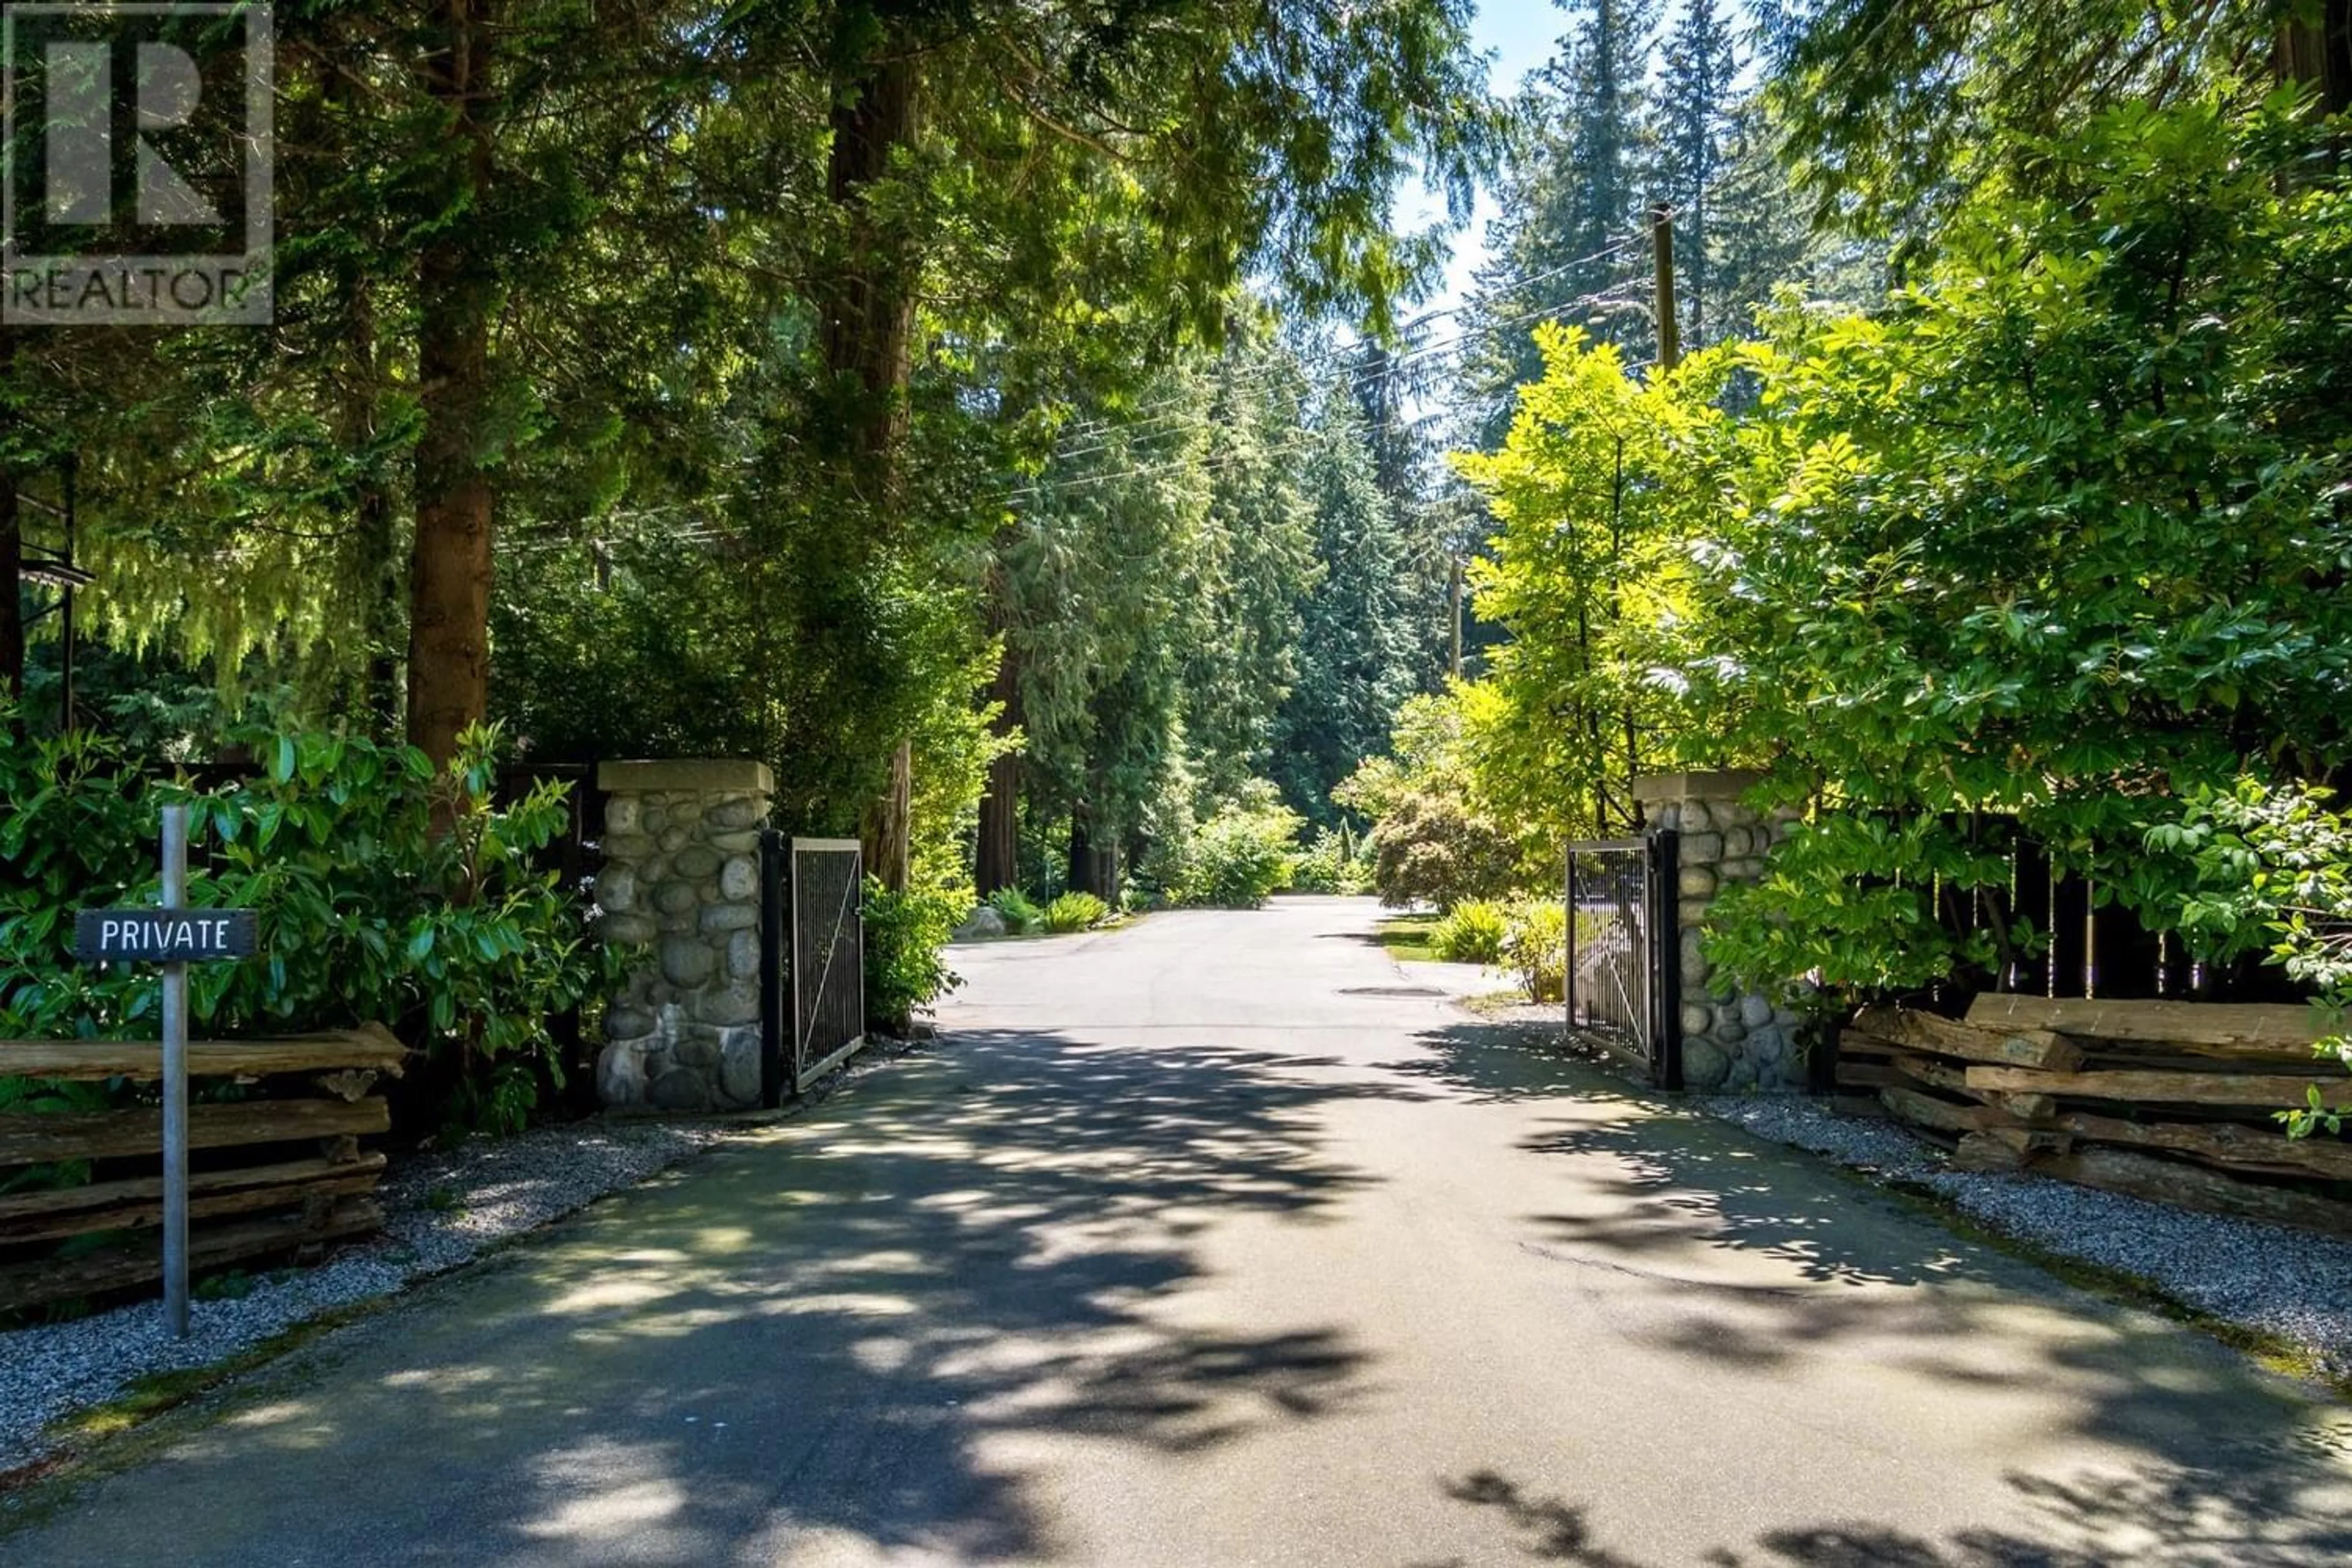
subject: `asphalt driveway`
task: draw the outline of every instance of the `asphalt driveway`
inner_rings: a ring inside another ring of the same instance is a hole
[[[960,950],[970,984],[941,1015],[950,1037],[803,1118],[621,1197],[289,1360],[157,1429],[141,1459],[0,1547],[9,1564],[803,1564],[995,1562],[1087,1564],[2317,1564],[2352,1562],[2352,1412],[2263,1373],[2200,1335],[2078,1293],[1797,1155],[1537,1055],[1408,985],[1371,942],[1368,902],[1299,899],[1252,914],[1164,914],[1109,934]]]

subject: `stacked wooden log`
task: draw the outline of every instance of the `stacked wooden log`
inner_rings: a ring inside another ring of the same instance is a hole
[[[360,1139],[388,1131],[390,1112],[376,1085],[401,1072],[405,1049],[387,1029],[371,1026],[286,1039],[191,1042],[190,1076],[199,1091],[227,1081],[248,1089],[252,1098],[199,1100],[190,1110],[190,1258],[197,1275],[235,1264],[315,1253],[329,1242],[374,1231],[383,1218],[373,1196],[385,1157],[361,1148]],[[161,1280],[162,1110],[147,1104],[90,1112],[0,1111],[0,1185],[18,1189],[0,1192],[0,1311],[138,1289]],[[161,1074],[161,1047],[153,1042],[0,1042],[0,1077],[76,1081],[155,1081]],[[23,1167],[85,1163],[90,1180],[71,1185],[5,1181]]]
[[[2352,1109],[2352,1072],[2311,1050],[2318,1033],[2308,1007],[2060,999],[1989,994],[1977,999],[1964,1021],[1895,1007],[1866,1008],[1842,1030],[1836,1074],[1842,1091],[1870,1090],[1891,1114],[1954,1147],[1956,1164],[1979,1171],[2030,1171],[2136,1196],[2352,1236],[2352,1142],[2327,1134],[2291,1141],[2273,1116],[2278,1110],[2306,1107],[2313,1089],[2328,1107]]]

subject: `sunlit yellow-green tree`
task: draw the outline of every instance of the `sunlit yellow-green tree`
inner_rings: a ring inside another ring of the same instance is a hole
[[[1675,702],[1684,688],[1679,650],[1691,636],[1695,575],[1732,492],[1730,424],[1716,405],[1727,362],[1714,354],[1696,356],[1674,373],[1629,374],[1620,349],[1570,328],[1539,328],[1546,374],[1521,390],[1515,422],[1500,452],[1458,455],[1455,466],[1486,497],[1499,524],[1491,558],[1472,567],[1478,614],[1511,632],[1465,702],[1481,775],[1495,804],[1557,837],[1625,827],[1640,820],[1630,787],[1632,776],[1687,752]]]

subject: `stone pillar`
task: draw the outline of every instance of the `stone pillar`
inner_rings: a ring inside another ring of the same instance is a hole
[[[601,940],[634,950],[628,973],[608,1010],[597,1075],[600,1096],[610,1108],[678,1110],[737,1109],[758,1105],[762,1089],[758,979],[761,961],[759,832],[767,818],[774,785],[765,763],[730,761],[652,761],[602,764],[596,783],[605,795],[604,865],[595,885]]]
[[[1787,833],[1793,811],[1762,816],[1741,799],[1764,775],[1744,770],[1648,776],[1635,781],[1634,791],[1651,826],[1678,832],[1677,942],[1681,984],[1685,1083],[1692,1091],[1780,1091],[1803,1089],[1808,1079],[1794,1015],[1760,994],[1738,991],[1716,980],[1704,942],[1703,923],[1723,887],[1760,879],[1770,847]]]

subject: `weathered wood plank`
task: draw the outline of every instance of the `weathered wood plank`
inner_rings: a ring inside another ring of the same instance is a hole
[[[2032,1123],[2047,1121],[2055,1116],[2057,1107],[2055,1097],[2046,1093],[2007,1093],[1993,1095],[1991,1101],[2022,1121]]]
[[[331,1168],[345,1173],[270,1184],[247,1185],[191,1196],[188,1211],[193,1221],[315,1204],[338,1197],[361,1195],[373,1192],[380,1182],[380,1172],[353,1165]],[[26,1218],[0,1219],[0,1245],[15,1245],[109,1231],[154,1228],[163,1223],[163,1200],[160,1192],[151,1196],[131,1196],[105,1205]]]
[[[2120,1101],[2236,1106],[2301,1107],[2307,1103],[2305,1089],[2315,1087],[2329,1107],[2352,1106],[2352,1078],[2340,1073],[2333,1078],[2293,1078],[2220,1072],[2123,1071],[2042,1072],[2024,1068],[1973,1066],[1966,1070],[1967,1088],[1973,1092],[2041,1093]]]
[[[2138,1122],[2071,1110],[2058,1117],[2058,1124],[2087,1141],[2177,1152],[2206,1163],[2248,1172],[2322,1179],[2352,1181],[2352,1144],[2327,1136],[2292,1140],[2280,1131],[2227,1122],[2193,1124]]]
[[[354,1102],[321,1100],[266,1100],[192,1106],[189,1115],[191,1148],[212,1148],[381,1133],[389,1130],[389,1110],[383,1099],[373,1098]],[[140,1108],[87,1113],[0,1112],[0,1167],[79,1158],[99,1158],[161,1152],[162,1118],[159,1109]]]
[[[2092,1144],[2067,1155],[2042,1157],[2033,1163],[2034,1171],[2081,1184],[2179,1205],[2342,1236],[2352,1236],[2352,1206],[2292,1189],[2265,1185],[2195,1164]]]
[[[1925,1055],[1904,1053],[1894,1058],[1894,1066],[1912,1081],[1957,1092],[1965,1091],[1965,1070],[1962,1066]]]
[[[1987,1028],[1908,1009],[1879,1005],[1863,1010],[1852,1026],[1866,1035],[1915,1050],[1984,1063],[2071,1070],[2082,1066],[2083,1053],[2080,1045],[2054,1032],[2021,1027]]]
[[[2027,1169],[2030,1159],[2025,1152],[1996,1136],[1990,1131],[1969,1132],[1961,1137],[1951,1161],[1955,1169],[1979,1173],[2011,1173]]]
[[[160,1175],[112,1180],[69,1188],[36,1191],[0,1196],[0,1239],[28,1239],[35,1236],[78,1234],[112,1226],[83,1223],[86,1215],[146,1204],[160,1204],[163,1184]],[[255,1191],[303,1188],[312,1184],[341,1184],[356,1181],[371,1186],[379,1181],[387,1161],[382,1152],[371,1152],[352,1162],[310,1159],[190,1173],[191,1204]],[[72,1225],[75,1229],[53,1231],[44,1228],[52,1225]]]
[[[337,1198],[321,1215],[295,1214],[191,1231],[189,1254],[192,1271],[197,1273],[256,1258],[291,1251],[305,1246],[372,1232],[382,1226],[382,1207],[371,1197]],[[65,1259],[39,1259],[0,1267],[0,1310],[12,1310],[46,1302],[126,1289],[160,1280],[161,1250],[152,1238]]]
[[[2310,1060],[2312,1045],[2326,1032],[2314,1009],[2300,1005],[2207,1004],[2175,1001],[2120,1001],[2037,997],[1989,993],[1977,997],[1967,1015],[1969,1025],[1986,1027],[2039,1029],[2100,1039],[2159,1044],[2188,1054],[2254,1059]]]
[[[1945,1132],[1962,1133],[2011,1125],[2011,1119],[1996,1109],[1982,1105],[1959,1105],[1912,1089],[1890,1087],[1881,1089],[1880,1100],[1900,1119]]]
[[[190,1042],[189,1068],[192,1077],[256,1077],[282,1073],[352,1070],[400,1074],[408,1050],[386,1027],[371,1024],[355,1029],[275,1039]],[[160,1042],[75,1041],[0,1041],[0,1075],[58,1079],[96,1080],[120,1076],[145,1081],[159,1079],[162,1070]]]
[[[2072,1148],[2074,1141],[2072,1133],[2059,1130],[2021,1127],[1998,1127],[1986,1129],[1981,1135],[1995,1140],[2024,1155],[2063,1154]]]

